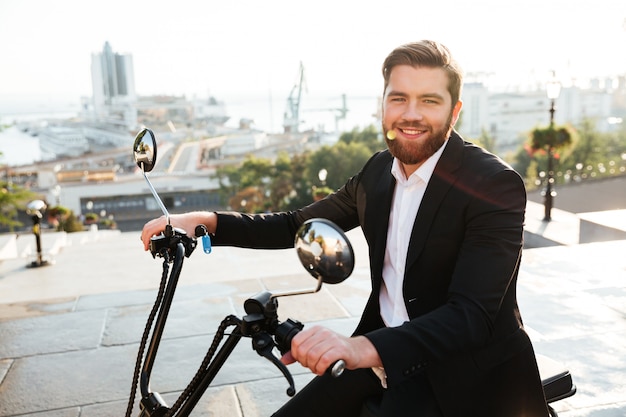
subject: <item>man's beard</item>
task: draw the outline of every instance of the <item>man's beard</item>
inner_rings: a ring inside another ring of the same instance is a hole
[[[383,133],[388,147],[392,155],[405,165],[414,165],[422,163],[435,153],[447,140],[451,130],[452,115],[450,115],[446,123],[442,129],[430,132],[430,136],[426,142],[417,140],[397,140],[399,139],[390,140],[387,136],[387,129],[383,125]],[[401,127],[406,128],[412,127],[416,128],[419,126],[413,126],[410,124],[403,125]]]

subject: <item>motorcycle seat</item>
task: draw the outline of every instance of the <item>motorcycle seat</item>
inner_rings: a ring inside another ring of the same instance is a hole
[[[547,403],[551,403],[574,395],[576,391],[576,387],[573,383],[570,371],[560,363],[543,355],[537,354],[536,358]]]

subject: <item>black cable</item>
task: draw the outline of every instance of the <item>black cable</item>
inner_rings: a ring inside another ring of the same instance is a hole
[[[188,385],[171,408],[166,413],[165,417],[170,417],[175,416],[182,406],[196,390],[198,385],[202,380],[209,366],[212,359],[218,348],[221,341],[224,337],[226,328],[230,326],[236,325],[240,322],[235,316],[229,315],[221,322],[215,335],[213,341],[198,370]]]
[[[164,255],[163,268],[163,272],[157,297],[151,311],[144,330],[140,345],[135,367],[129,400],[125,417],[131,417],[132,412],[134,405],[141,367],[143,362],[144,353],[148,338],[153,325],[154,320],[161,306],[166,286],[169,269],[169,257],[166,252]]]

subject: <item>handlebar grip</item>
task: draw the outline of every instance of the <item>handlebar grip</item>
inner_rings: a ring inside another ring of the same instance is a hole
[[[298,321],[288,319],[278,326],[275,332],[277,346],[283,355],[291,349],[291,341],[296,334],[304,328],[303,324]],[[335,377],[340,377],[346,368],[346,364],[344,360],[337,360],[325,371]]]
[[[346,364],[345,361],[340,359],[334,363],[327,369],[326,373],[330,373],[333,377],[337,378],[337,377],[341,376],[346,368]]]

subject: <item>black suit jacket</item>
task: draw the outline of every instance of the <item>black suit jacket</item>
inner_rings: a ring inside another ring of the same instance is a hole
[[[428,184],[414,224],[408,251],[403,291],[410,320],[397,328],[385,328],[380,317],[378,297],[382,281],[382,271],[391,203],[395,184],[391,171],[393,157],[386,151],[375,154],[359,172],[334,194],[303,209],[294,212],[265,215],[220,214],[214,243],[259,248],[284,248],[292,246],[295,232],[301,223],[310,218],[319,217],[327,218],[346,230],[360,226],[368,243],[371,268],[372,292],[355,333],[368,337],[378,350],[387,374],[389,389],[400,389],[419,374],[427,375],[441,408],[446,416],[514,417],[547,416],[547,411],[531,343],[523,328],[516,300],[516,283],[521,255],[526,194],[523,182],[517,173],[495,156],[467,142],[453,132]],[[403,408],[410,411],[413,398],[409,392],[399,398],[407,403]]]

